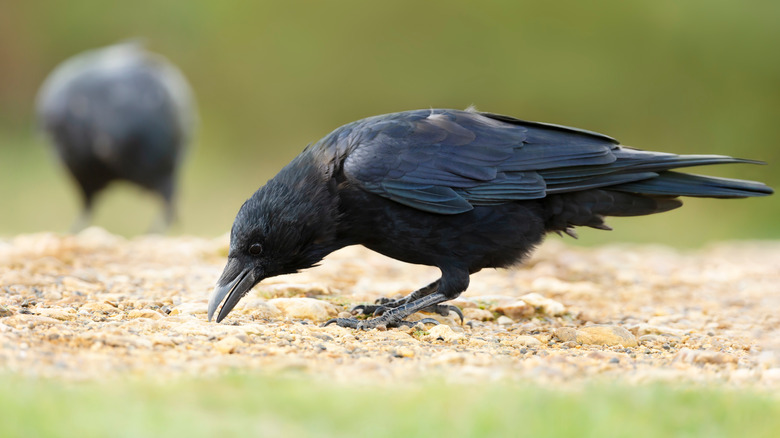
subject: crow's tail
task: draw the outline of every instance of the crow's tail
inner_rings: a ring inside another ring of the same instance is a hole
[[[582,190],[551,194],[545,200],[547,231],[565,232],[576,237],[573,226],[587,226],[600,229],[610,229],[604,222],[605,216],[640,216],[668,211],[683,205],[678,196],[722,198],[740,198],[772,195],[773,189],[759,182],[688,174],[661,169],[665,168],[701,164],[718,164],[726,162],[747,162],[729,157],[698,157],[682,156],[662,164],[656,163],[633,166],[611,175],[589,175],[576,183]],[[628,179],[636,176],[636,180],[607,185],[599,184],[609,178],[624,178]],[[570,178],[567,189],[573,186]],[[640,172],[635,171],[638,166]]]
[[[681,196],[723,198],[739,198],[772,195],[773,189],[759,182],[680,173],[672,171],[663,171],[658,173],[658,177],[611,186],[610,190],[646,195]]]
[[[611,151],[615,157],[615,161],[596,166],[567,166],[543,170],[538,173],[545,179],[547,194],[556,194],[598,188],[606,188],[626,192],[651,195],[733,198],[770,195],[773,191],[768,186],[755,182],[678,173],[671,170],[686,167],[733,163],[766,164],[762,162],[718,155],[681,155],[639,150],[626,147],[617,147]]]

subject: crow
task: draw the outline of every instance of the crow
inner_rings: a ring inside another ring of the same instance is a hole
[[[359,329],[412,325],[404,318],[420,310],[446,314],[455,307],[442,304],[459,296],[468,287],[470,275],[486,268],[508,267],[522,261],[549,231],[575,235],[573,227],[582,226],[608,230],[604,216],[636,216],[664,212],[681,206],[678,196],[737,198],[769,195],[774,191],[763,183],[680,173],[669,169],[723,163],[764,163],[718,155],[679,155],[628,148],[610,137],[594,132],[552,124],[526,121],[507,116],[472,110],[431,109],[394,113],[367,118],[342,126],[307,148],[242,205],[233,223],[227,263],[208,302],[208,321],[224,300],[216,319],[220,323],[248,291],[264,278],[291,273],[316,265],[324,256],[342,247],[359,244],[384,255],[408,263],[436,266],[441,272],[441,278],[401,299],[381,301],[378,306],[357,306],[352,312],[374,313],[374,319],[338,318],[325,323]]]
[[[191,89],[181,72],[162,56],[147,52],[137,40],[81,53],[65,61],[50,74],[42,85],[37,98],[38,118],[57,154],[79,187],[82,197],[82,213],[73,226],[75,232],[90,224],[95,195],[115,179],[129,181],[160,195],[165,203],[162,221],[164,229],[174,220],[174,199],[176,172],[191,135],[196,116]]]

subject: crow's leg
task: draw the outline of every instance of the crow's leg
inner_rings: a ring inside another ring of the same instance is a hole
[[[469,271],[451,268],[447,270],[442,269],[442,278],[433,284],[439,283],[437,289],[412,301],[407,302],[385,311],[380,316],[367,320],[360,321],[355,318],[337,318],[326,322],[324,326],[334,323],[340,326],[365,330],[381,327],[389,328],[404,325],[414,325],[415,323],[403,320],[408,316],[422,310],[439,308],[441,303],[455,298],[467,288],[469,281]],[[434,320],[424,320],[420,322],[429,322]]]
[[[174,199],[172,178],[168,178],[155,189],[161,194],[163,202],[163,208],[160,215],[150,224],[147,234],[164,234],[170,227],[176,219],[176,212]]]
[[[88,227],[91,223],[92,219],[92,214],[91,210],[83,210],[76,219],[71,226],[70,231],[71,234],[76,234]]]
[[[80,214],[71,226],[70,233],[75,234],[87,228],[92,223],[94,200],[94,193],[85,191],[83,193],[83,206]]]
[[[359,305],[352,308],[350,313],[357,314],[379,316],[390,310],[409,303],[429,295],[437,291],[441,280],[436,280],[428,285],[412,292],[408,295],[402,298],[393,300],[384,297],[377,300],[374,305]],[[463,324],[464,317],[462,312],[458,307],[450,305],[442,305],[436,304],[420,310],[429,313],[435,313],[445,317],[452,313],[457,314]]]
[[[353,307],[352,312],[359,314],[374,314],[377,310],[381,309],[382,312],[391,308],[395,308],[407,303],[431,294],[432,293],[437,291],[439,286],[440,280],[436,280],[428,285],[412,292],[406,296],[395,300],[383,297],[376,300],[375,305],[360,305]]]
[[[147,231],[147,234],[164,234],[169,228],[175,219],[175,209],[172,204],[166,201],[166,202],[161,213],[150,225]]]

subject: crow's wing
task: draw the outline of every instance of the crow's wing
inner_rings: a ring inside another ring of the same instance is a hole
[[[343,173],[354,183],[368,191],[414,208],[433,213],[454,214],[470,211],[475,205],[494,205],[513,201],[543,198],[548,195],[605,187],[617,190],[651,195],[741,197],[771,194],[771,189],[761,184],[747,185],[745,181],[679,176],[667,169],[701,165],[743,162],[758,163],[754,161],[714,155],[681,155],[639,150],[620,146],[616,140],[598,133],[557,125],[530,122],[495,114],[439,109],[410,111],[374,117],[355,122],[334,132],[330,140],[344,150]]]
[[[408,206],[433,213],[452,214],[465,212],[477,205],[487,205],[545,197],[548,185],[538,171],[566,167],[604,165],[616,161],[612,150],[618,145],[615,140],[599,134],[553,125],[538,124],[496,115],[452,110],[418,110],[369,118],[346,126],[348,134],[341,137],[349,146],[343,169],[346,176],[364,189]],[[619,177],[609,183],[636,181],[635,177]]]

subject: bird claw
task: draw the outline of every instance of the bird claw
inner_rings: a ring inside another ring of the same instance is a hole
[[[379,316],[391,309],[403,304],[404,301],[392,299],[386,297],[382,297],[375,300],[374,304],[362,304],[353,307],[350,311],[353,315],[368,315]]]
[[[419,324],[428,324],[439,325],[439,322],[431,318],[425,318],[418,321],[410,321],[398,319],[391,317],[380,317],[367,320],[359,320],[355,318],[334,318],[322,324],[322,328],[331,324],[335,324],[341,327],[367,331],[375,328],[379,330],[385,330],[388,328],[395,328],[403,326],[411,328]]]
[[[367,305],[358,305],[352,308],[350,311],[353,315],[367,315],[380,316],[392,308],[387,306],[381,305]]]
[[[370,305],[358,305],[349,310],[352,315],[365,315],[369,314],[369,308],[373,306]],[[330,322],[335,320],[331,319],[333,320],[328,321],[329,324]]]
[[[394,307],[383,305],[396,301],[383,298],[379,298],[374,305],[364,304],[355,306],[349,311],[354,315],[371,315],[375,317],[380,316],[393,308]],[[451,313],[455,313],[459,317],[461,326],[464,322],[464,316],[462,312],[458,307],[451,305],[437,304],[420,310],[422,311],[437,314],[446,317]]]
[[[332,324],[336,324],[341,327],[350,328],[356,329],[358,324],[360,321],[355,318],[333,318],[324,323],[321,327],[325,327]]]
[[[383,305],[378,305],[374,310],[372,314],[375,317],[383,315],[383,314],[388,311],[392,309],[391,308]]]
[[[412,322],[410,321],[402,321],[404,324],[411,328],[418,324],[425,324],[440,325],[440,323],[436,320],[432,318],[424,318],[420,320]]]
[[[444,317],[449,316],[450,313],[455,313],[460,319],[460,324],[463,325],[464,321],[464,316],[461,310],[457,307],[453,305],[439,304],[425,308],[420,310],[424,312],[435,313]]]

